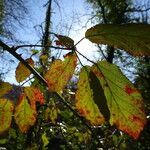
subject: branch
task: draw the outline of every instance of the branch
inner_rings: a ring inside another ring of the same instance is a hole
[[[115,48],[112,46],[107,46],[108,53],[107,60],[108,62],[113,63],[114,56]]]
[[[88,61],[94,64],[96,63],[85,56],[77,50],[76,51],[76,52]]]
[[[105,24],[107,24],[106,13],[105,15],[106,11],[105,13],[105,7],[100,0],[98,2],[98,4],[101,8],[102,17]]]
[[[47,87],[48,87],[47,82],[37,71],[24,60],[21,56],[22,55],[20,55],[14,50],[16,50],[13,46],[12,48],[10,47],[0,40],[0,47],[2,47],[4,51],[5,50],[7,51],[17,59],[28,68],[31,72],[33,74],[37,77],[39,81],[40,81]],[[52,94],[54,98],[55,98],[61,102],[66,106],[73,112],[75,116],[79,118],[86,127],[88,127],[89,130],[92,131],[92,129],[89,125],[83,118],[83,117],[78,114],[79,113],[75,111],[77,110],[75,110],[61,97],[57,92],[53,92]]]
[[[29,44],[31,45],[19,45],[13,48],[15,51],[20,48],[29,47],[45,47],[57,49],[68,50],[72,50],[72,48],[65,48],[53,46],[47,46],[34,44]]]
[[[100,45],[99,44],[97,45],[103,57],[107,60],[107,58],[104,53]]]
[[[132,8],[126,11],[129,12],[146,12],[150,10],[150,7],[145,9],[140,9]]]
[[[13,46],[12,48],[10,47],[0,40],[0,46],[4,49],[2,50],[6,50],[7,51],[17,59],[29,69],[32,73],[33,74],[43,83],[47,86],[47,82],[35,69],[24,60],[21,56],[22,55],[20,55],[14,51],[16,50]]]

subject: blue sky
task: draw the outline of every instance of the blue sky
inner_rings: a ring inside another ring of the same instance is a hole
[[[62,32],[62,34],[66,34],[64,29],[66,24],[69,26],[72,24],[74,25],[72,25],[75,30],[76,27],[76,30],[81,28],[82,26],[81,27],[77,27],[77,20],[78,16],[81,16],[89,12],[86,12],[87,5],[84,4],[87,4],[83,1],[85,0],[57,0],[61,8],[60,9],[54,1],[52,3],[52,22],[53,26],[52,27],[54,32]],[[42,21],[43,23],[45,19],[45,14],[46,8],[42,6],[47,3],[46,2],[47,0],[38,1],[38,3],[37,4],[37,0],[33,0],[31,1],[30,1],[28,5],[29,5],[30,16],[25,21],[25,26],[27,27],[22,30],[22,29],[19,30],[19,34],[18,32],[16,33],[19,37],[19,38],[24,40],[24,41],[28,40],[30,42],[35,42],[37,39],[38,41],[38,33],[36,32],[34,27],[40,25],[41,25]],[[80,20],[80,24],[83,24],[85,17],[82,17]],[[60,26],[62,27],[63,25],[63,29],[61,31]]]

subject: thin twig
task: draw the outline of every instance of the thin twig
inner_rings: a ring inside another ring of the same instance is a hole
[[[84,37],[78,41],[74,46],[75,47],[83,40],[86,38]]]
[[[20,86],[23,87],[23,85],[24,85],[33,79],[35,77],[32,77],[30,78],[21,84]]]
[[[150,7],[149,7],[145,9],[138,9],[132,8],[126,11],[129,12],[145,12],[150,11]]]
[[[103,57],[107,60],[107,58],[104,53],[100,45],[99,44],[97,45]]]
[[[81,64],[82,67],[84,67],[84,66],[81,61],[76,52],[75,53],[78,59],[80,64]]]
[[[13,47],[14,51],[15,51],[20,48],[29,47],[47,47],[57,49],[68,50],[72,50],[72,48],[65,48],[53,46],[48,46],[38,45],[34,44],[36,45],[32,44],[34,45],[31,44],[29,45],[19,45],[15,47]]]
[[[96,63],[85,56],[77,50],[75,51],[84,58],[88,60],[90,62],[94,64]]]

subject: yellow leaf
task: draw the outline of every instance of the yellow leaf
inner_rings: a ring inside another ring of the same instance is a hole
[[[28,100],[25,94],[22,94],[20,97],[18,104],[16,106],[14,115],[15,121],[19,128],[23,133],[27,133],[27,132],[30,128],[30,127],[34,125],[36,120],[37,114],[36,110],[31,108],[31,107],[28,102]]]
[[[15,75],[16,73],[16,78],[17,82],[21,82],[28,78],[31,74],[30,70],[23,64],[20,62],[17,67],[16,70]],[[33,62],[32,58],[28,58],[27,60],[26,58],[26,62],[32,66],[34,66],[34,60]]]
[[[79,76],[79,80],[77,85],[76,100],[76,106],[80,114],[81,115],[85,117],[85,118],[91,122],[91,124],[96,125],[100,125],[105,122],[105,120],[98,107],[95,103],[94,101],[93,90],[95,89],[91,89],[90,84],[90,77],[89,79],[90,73],[90,67],[87,66],[82,68],[80,73]],[[97,101],[102,99],[98,98]]]
[[[59,92],[63,90],[63,89],[71,78],[74,72],[77,62],[77,58],[75,54],[69,53],[68,53],[65,58],[64,61],[59,60],[55,60],[50,67],[48,71],[45,75],[46,76],[44,76],[47,81],[50,92],[51,91]]]
[[[12,85],[6,82],[0,81],[0,97],[4,96],[6,94],[10,91],[12,90]]]
[[[1,134],[8,130],[9,129],[11,124],[12,118],[14,107],[13,103],[10,101],[6,99],[0,99],[0,134]]]

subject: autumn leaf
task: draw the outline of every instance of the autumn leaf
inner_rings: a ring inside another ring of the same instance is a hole
[[[12,85],[6,82],[0,81],[0,97],[4,96],[6,94],[10,91],[12,90]]]
[[[79,80],[77,86],[77,90],[75,100],[76,98],[76,107],[81,115],[85,117],[85,118],[91,122],[91,124],[96,125],[100,125],[105,122],[105,120],[98,107],[95,103],[94,101],[93,90],[90,85],[90,67],[86,66],[81,69],[79,76]],[[96,100],[100,100],[100,98]]]
[[[33,87],[26,87],[25,86],[24,91],[29,100],[31,107],[31,108],[36,110],[36,102],[39,102],[41,105],[44,104],[45,100],[44,99],[43,93],[37,88]]]
[[[150,25],[142,24],[125,24],[121,25],[105,24],[99,24],[87,30],[84,36],[92,42],[98,44],[107,44],[115,47],[116,48],[122,49],[135,56],[137,56],[150,55],[150,35],[149,37],[150,29]]]
[[[15,74],[16,74],[16,78],[17,82],[21,82],[28,78],[31,74],[30,70],[20,62],[19,62],[18,66],[17,66]],[[34,60],[33,62],[32,58],[28,58],[27,60],[26,58],[26,62],[32,66],[34,66]]]
[[[35,124],[37,114],[36,110],[32,108],[28,102],[28,100],[25,94],[22,94],[19,99],[19,101],[17,105],[16,106],[14,115],[15,121],[19,128],[23,133],[27,133],[27,132],[30,128],[32,126]]]
[[[11,124],[12,118],[14,107],[13,103],[10,101],[6,99],[0,99],[0,134],[2,134],[9,129]]]
[[[43,54],[41,55],[40,56],[40,62],[43,64],[41,65],[46,65],[48,62],[48,55],[47,54]]]
[[[105,96],[107,101],[107,103],[110,113],[110,119],[109,121],[111,125],[116,125],[118,129],[119,129],[127,133],[135,139],[137,139],[138,138],[140,133],[143,129],[146,123],[146,116],[144,110],[144,106],[142,97],[138,90],[134,88],[133,84],[125,77],[117,66],[113,64],[111,64],[105,61],[101,61],[103,62],[98,62],[97,64],[92,66],[91,70],[97,77],[104,91]]]
[[[72,53],[68,53],[65,58],[64,61],[60,60],[56,60],[54,61],[45,75],[46,76],[44,76],[47,81],[50,92],[51,91],[59,92],[63,90],[63,89],[71,78],[73,74],[77,63],[77,59],[76,55]]]
[[[74,46],[74,42],[70,37],[66,36],[58,35],[56,34],[55,36],[59,39],[55,41],[56,43],[56,45],[58,45],[68,48],[72,48]]]

